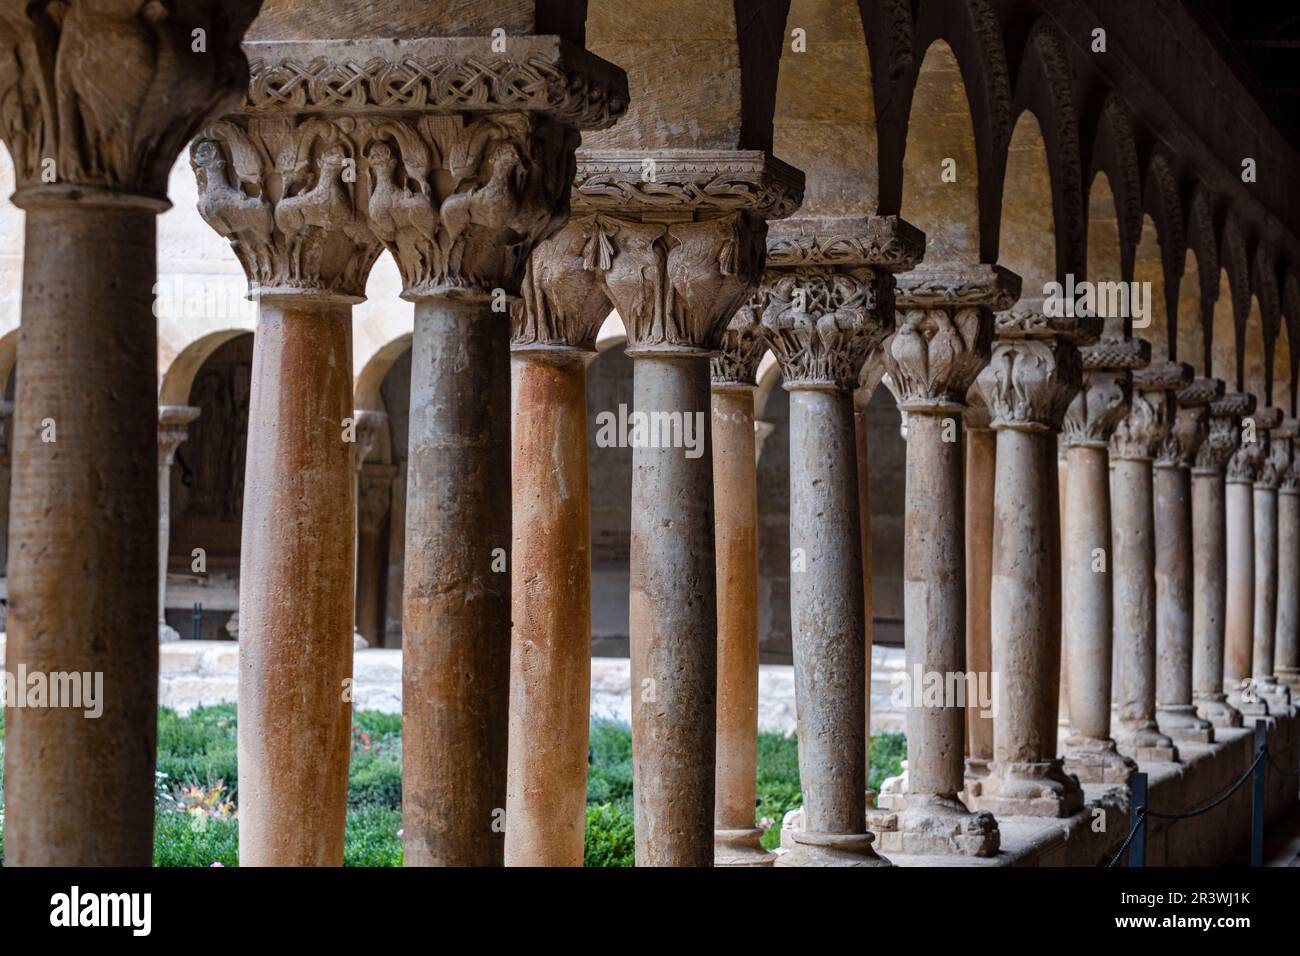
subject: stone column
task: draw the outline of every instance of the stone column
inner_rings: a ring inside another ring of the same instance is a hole
[[[510,866],[579,866],[583,865],[590,700],[591,616],[591,572],[588,474],[586,370],[600,325],[611,310],[597,271],[583,269],[583,254],[592,234],[576,222],[534,249],[512,325],[512,623],[505,861]]]
[[[1260,696],[1254,684],[1252,662],[1254,638],[1255,583],[1254,484],[1265,459],[1265,439],[1268,428],[1277,423],[1269,415],[1270,409],[1259,409],[1242,421],[1240,444],[1228,464],[1225,481],[1226,569],[1224,685],[1230,703],[1245,716],[1264,716],[1268,714],[1268,705]]]
[[[365,66],[367,82],[355,81],[350,98],[324,96],[316,106],[327,113],[345,107],[355,122],[357,193],[365,212],[365,224],[394,257],[403,278],[402,298],[414,303],[403,609],[403,820],[405,865],[498,866],[504,861],[510,654],[511,533],[509,311],[517,299],[529,254],[538,242],[563,228],[567,215],[579,129],[607,128],[627,109],[626,78],[622,71],[555,36],[516,35],[498,52],[482,37],[435,37],[294,45],[298,66],[307,62],[318,81],[305,92],[333,91],[332,78]]]
[[[1175,392],[1191,382],[1192,369],[1184,363],[1165,361],[1134,371],[1132,406],[1111,437],[1112,488],[1113,593],[1118,681],[1116,692],[1119,725],[1114,736],[1121,751],[1139,761],[1176,761],[1179,757],[1171,739],[1160,731],[1156,722],[1156,558],[1153,462],[1173,424],[1176,407]]]
[[[964,510],[965,532],[966,640],[966,667],[975,677],[978,686],[992,687],[991,666],[992,644],[990,608],[992,573],[996,436],[989,426],[989,412],[976,388],[971,388],[967,396],[965,439],[965,491]],[[966,709],[966,750],[965,775],[968,779],[986,776],[993,756],[993,717],[990,709],[982,706],[977,699],[968,698]]]
[[[656,157],[655,182],[644,182],[644,157],[619,151],[580,151],[573,210],[590,234],[586,263],[602,275],[606,291],[627,326],[627,353],[634,361],[634,406],[626,439],[633,448],[629,634],[633,696],[632,715],[636,861],[641,866],[710,866],[714,860],[715,761],[717,628],[709,360],[731,318],[751,294],[761,274],[766,219],[788,216],[802,198],[802,174],[762,152],[671,150]],[[707,187],[725,171],[729,185],[725,195]]]
[[[1197,378],[1177,393],[1173,424],[1157,454],[1154,479],[1156,607],[1156,695],[1157,725],[1176,743],[1211,743],[1214,739],[1213,724],[1197,715],[1193,699],[1193,629],[1194,609],[1192,463],[1208,433],[1209,404],[1222,396],[1223,386],[1221,380]]]
[[[259,307],[252,365],[240,572],[239,787],[240,865],[337,866],[342,864],[350,742],[356,492],[351,306],[363,300],[367,274],[382,249],[365,225],[365,205],[355,189],[364,140],[355,122],[260,103],[255,83],[243,109],[210,126],[191,145],[191,161],[198,183],[200,214],[217,232],[231,240]],[[286,154],[299,159],[288,171],[275,163]]]
[[[997,433],[991,612],[993,672],[999,675],[994,714],[994,760],[985,779],[971,782],[969,793],[974,806],[1002,815],[1067,816],[1083,807],[1082,792],[1076,778],[1065,774],[1056,752],[1060,658],[1059,606],[1051,584],[1059,581],[1053,544],[1056,519],[1049,484],[1055,485],[1056,436],[1069,403],[1082,385],[1082,372],[1077,343],[1097,338],[1100,322],[1045,317],[1040,310],[1018,309],[997,314],[992,358],[976,381],[991,413],[991,426]]]
[[[9,504],[13,462],[12,457],[13,416],[14,410],[13,402],[0,400],[0,577],[7,576],[7,551],[9,532]],[[4,630],[5,609],[0,607],[0,630]]]
[[[186,440],[188,425],[200,415],[200,409],[192,406],[158,406],[158,480],[159,502],[158,525],[158,638],[161,643],[180,640],[179,634],[165,622],[165,607],[170,531],[170,498],[171,470],[178,447]]]
[[[904,577],[908,757],[907,788],[899,824],[903,852],[991,856],[999,849],[1000,834],[991,813],[970,813],[957,797],[964,788],[964,717],[969,695],[988,711],[994,706],[989,687],[968,679],[965,654],[966,626],[963,441],[961,432],[967,392],[990,355],[993,311],[1007,308],[1019,298],[1019,277],[995,266],[928,265],[898,276],[896,298],[898,329],[880,346],[888,383],[908,419]],[[963,693],[960,700],[946,696],[956,680]]]
[[[358,488],[358,532],[356,565],[357,587],[356,627],[360,635],[369,645],[383,646],[386,623],[385,607],[381,597],[385,592],[387,573],[387,554],[383,539],[385,520],[391,512],[393,483],[398,474],[398,466],[393,464],[367,463],[361,467]]]
[[[870,785],[870,764],[873,625],[873,593],[869,467],[869,434],[867,412],[870,395],[863,396],[863,388],[858,388],[854,394],[854,414],[856,465],[863,578],[865,661],[864,723],[866,736],[864,759],[864,784],[869,807],[877,797]]]
[[[866,257],[834,266],[783,251],[769,255],[769,270],[764,279],[767,297],[763,320],[790,399],[790,485],[791,607],[801,786],[803,791],[803,827],[792,834],[795,846],[776,862],[781,866],[888,865],[871,848],[873,838],[865,826],[864,763],[866,744],[863,582],[853,407],[853,395],[864,360],[893,326],[893,280],[888,271]],[[912,264],[924,248],[918,232],[897,219],[802,223],[787,234],[811,239],[810,228],[835,229],[829,235],[856,234],[862,246],[875,230],[889,230],[884,237]],[[819,236],[814,248],[828,246]]]
[[[1066,450],[1068,478],[1062,504],[1062,572],[1063,650],[1072,678],[1068,690],[1070,733],[1064,742],[1065,770],[1085,783],[1127,783],[1137,764],[1119,753],[1111,733],[1113,622],[1112,606],[1113,560],[1108,444],[1116,428],[1129,412],[1133,370],[1149,363],[1149,343],[1120,334],[1082,349],[1083,387],[1070,404],[1064,420],[1063,440]]]
[[[738,312],[727,328],[719,353],[711,361],[712,419],[717,585],[718,650],[715,827],[715,864],[729,866],[768,866],[776,856],[760,846],[761,830],[754,826],[756,791],[759,639],[758,612],[758,528],[754,414],[755,373],[767,345],[757,318],[762,306],[757,297]]]
[[[238,44],[258,8],[253,2],[133,3],[81,0],[77,3],[5,4],[0,20],[0,45],[5,51],[0,133],[16,170],[15,204],[26,212],[11,493],[9,497],[7,671],[31,675],[70,671],[88,675],[102,713],[90,720],[79,707],[9,708],[5,731],[5,863],[10,866],[149,866],[152,856],[158,663],[158,438],[156,321],[152,311],[156,269],[156,215],[167,208],[167,177],[180,150],[199,126],[237,101],[249,74]],[[204,53],[191,50],[192,33],[201,30],[209,40]],[[93,578],[93,587],[69,588]]]
[[[1254,397],[1241,393],[1229,393],[1210,404],[1209,431],[1197,454],[1192,472],[1193,490],[1193,698],[1199,716],[1217,727],[1229,728],[1242,726],[1242,714],[1227,702],[1224,686],[1225,619],[1227,568],[1226,555],[1224,470],[1237,448],[1240,418],[1254,409]]]
[[[354,500],[356,504],[354,531],[354,622],[353,647],[359,650],[369,646],[369,640],[363,633],[361,624],[364,619],[372,637],[377,635],[374,623],[375,589],[377,585],[375,557],[378,547],[379,526],[383,518],[384,483],[364,479],[363,474],[369,457],[380,444],[382,431],[388,429],[388,415],[377,410],[358,409],[353,412],[354,429],[353,442]],[[370,592],[365,598],[365,616],[362,611],[363,597],[363,576]],[[362,571],[363,554],[366,559],[366,571]],[[363,498],[363,488],[368,496]]]
[[[1281,471],[1278,504],[1278,600],[1275,645],[1275,674],[1278,680],[1290,690],[1293,698],[1300,693],[1300,472],[1297,468],[1295,446],[1300,434],[1300,422],[1289,418],[1274,436],[1275,441],[1284,442],[1288,457],[1286,465]]]
[[[1271,407],[1263,410],[1257,421],[1264,418],[1273,426],[1266,431],[1267,443],[1262,452],[1253,491],[1255,593],[1254,598],[1252,664],[1251,673],[1256,692],[1264,699],[1271,712],[1285,711],[1290,705],[1290,690],[1274,676],[1274,641],[1277,617],[1279,573],[1279,486],[1282,475],[1289,467],[1288,436],[1285,431],[1279,439],[1278,432],[1283,426],[1282,409]]]

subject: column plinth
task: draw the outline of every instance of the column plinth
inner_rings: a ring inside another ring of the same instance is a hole
[[[1184,363],[1165,361],[1135,371],[1131,408],[1111,438],[1112,479],[1113,598],[1118,676],[1117,692],[1118,722],[1115,738],[1122,752],[1140,761],[1177,761],[1177,750],[1170,737],[1159,729],[1156,719],[1157,609],[1155,502],[1153,463],[1175,423],[1176,392],[1191,382],[1192,369]]]
[[[761,830],[754,825],[756,790],[759,649],[758,602],[758,529],[754,410],[755,373],[767,345],[758,318],[761,311],[761,292],[735,315],[724,334],[719,354],[711,361],[712,418],[717,586],[718,651],[715,828],[715,864],[721,866],[770,866],[776,855],[760,846]]]
[[[1193,697],[1193,668],[1194,572],[1192,467],[1200,447],[1208,435],[1210,403],[1222,397],[1223,386],[1220,380],[1199,378],[1177,392],[1173,424],[1157,454],[1154,483],[1156,558],[1157,632],[1156,701],[1158,727],[1176,743],[1211,743],[1214,739],[1212,723],[1197,715]]]
[[[957,796],[964,788],[964,719],[970,695],[984,712],[994,709],[993,687],[970,679],[965,653],[966,627],[963,425],[967,393],[990,354],[994,311],[1008,308],[1019,297],[1019,277],[997,266],[927,265],[897,277],[896,306],[899,327],[880,347],[887,383],[908,419],[904,579],[908,758],[906,793],[895,802],[902,810],[897,824],[904,852],[991,856],[999,850],[1001,835],[991,812],[970,812]],[[924,690],[936,681],[946,692],[936,701]],[[960,698],[948,699],[947,688],[961,687]]]
[[[1197,453],[1192,472],[1193,494],[1193,633],[1193,700],[1199,716],[1217,727],[1231,728],[1242,726],[1242,713],[1229,702],[1225,691],[1225,644],[1227,589],[1227,562],[1225,469],[1238,447],[1240,418],[1254,410],[1254,397],[1241,393],[1229,393],[1210,403],[1208,431]]]
[[[780,866],[890,865],[874,851],[866,823],[865,779],[866,729],[866,636],[853,393],[866,357],[893,327],[893,279],[886,267],[863,258],[848,264],[810,263],[785,253],[770,256],[764,283],[766,302],[762,320],[790,397],[790,495],[791,607],[801,784],[803,792],[802,828],[793,833],[793,846],[776,863]],[[876,219],[846,223],[846,229],[890,229],[908,267],[920,257],[924,242],[916,230],[899,220]]]
[[[991,426],[997,433],[991,614],[993,671],[1000,675],[994,709],[994,758],[988,777],[972,783],[968,792],[975,806],[1002,815],[1067,816],[1083,807],[1082,791],[1076,777],[1066,774],[1057,752],[1058,697],[1060,673],[1059,576],[1056,553],[1056,437],[1068,406],[1083,383],[1078,344],[1097,339],[1101,322],[1048,318],[1038,309],[1023,308],[997,314],[992,358],[976,381],[991,414]]]
[[[1062,439],[1065,446],[1067,478],[1062,503],[1062,583],[1063,653],[1071,678],[1067,690],[1070,733],[1064,742],[1065,770],[1086,783],[1126,783],[1137,766],[1132,759],[1119,753],[1111,732],[1112,664],[1113,642],[1111,505],[1108,442],[1129,410],[1133,370],[1148,364],[1150,348],[1144,340],[1116,337],[1082,348],[1083,386],[1066,411]]]
[[[156,319],[153,312],[156,271],[156,215],[168,208],[167,178],[175,159],[199,126],[237,101],[249,75],[238,44],[257,10],[251,3],[126,4],[87,0],[78,3],[8,4],[3,15],[6,62],[0,133],[15,167],[14,203],[26,212],[13,436],[8,535],[6,668],[11,674],[83,674],[86,707],[8,707],[5,731],[5,863],[11,866],[149,866],[152,858],[156,770],[159,560],[159,458]],[[191,50],[192,34],[210,38],[202,54]],[[70,596],[69,582],[89,582]]]

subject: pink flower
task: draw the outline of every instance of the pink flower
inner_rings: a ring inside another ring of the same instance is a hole
[[[211,863],[209,868],[224,868],[224,864],[219,861]]]

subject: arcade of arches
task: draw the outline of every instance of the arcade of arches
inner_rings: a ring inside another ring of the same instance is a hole
[[[1,485],[7,670],[103,672],[102,718],[51,708],[6,711],[4,849],[10,864],[148,864],[160,645],[238,640],[241,864],[338,865],[342,858],[354,661],[400,647],[406,865],[581,865],[592,655],[629,657],[638,865],[1097,865],[1124,841],[1133,772],[1148,772],[1152,801],[1174,814],[1207,802],[1250,766],[1257,718],[1282,764],[1300,757],[1300,459],[1292,336],[1300,319],[1299,158],[1181,3],[1103,5],[1077,0],[597,0],[539,3],[62,0],[0,13],[0,183],[14,198],[0,210]],[[760,663],[793,669],[803,806],[785,819],[780,853],[762,850],[753,814]],[[903,647],[908,766],[875,794],[866,792],[872,645]],[[1150,826],[1148,859],[1172,865],[1226,862],[1248,834],[1244,793],[1202,818]],[[1295,783],[1270,777],[1268,818],[1295,813]]]

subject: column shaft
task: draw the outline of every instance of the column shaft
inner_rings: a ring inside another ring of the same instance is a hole
[[[155,268],[155,204],[123,197],[120,205],[54,201],[24,203],[26,221],[8,551],[7,671],[16,676],[78,671],[97,702],[85,707],[20,707],[8,702],[5,732],[5,862],[11,866],[151,865],[152,851],[158,663],[157,632],[158,521],[156,324],[151,310]],[[69,594],[73,581],[94,583]],[[100,706],[103,712],[93,720],[84,715]]]
[[[511,518],[508,322],[485,301],[423,299],[416,302],[411,387],[403,620],[403,817],[406,866],[482,866],[503,864],[506,793],[510,638],[510,573],[508,564]]]
[[[759,847],[760,830],[755,827],[759,658],[758,597],[758,530],[753,388],[747,387],[715,387],[712,393],[713,453],[717,575],[718,654],[715,840],[717,864],[769,865],[774,857]]]
[[[1274,681],[1274,636],[1277,616],[1279,571],[1278,566],[1278,493],[1276,487],[1268,487],[1257,483],[1253,488],[1254,585],[1252,651],[1251,674],[1257,684],[1271,685]]]
[[[1225,490],[1226,570],[1224,677],[1224,688],[1229,691],[1234,706],[1252,708],[1244,713],[1260,711],[1261,705],[1253,700],[1254,694],[1247,692],[1245,700],[1241,699],[1242,685],[1252,674],[1254,593],[1254,564],[1253,491],[1251,480],[1227,480]]]
[[[590,697],[590,531],[587,448],[586,357],[572,348],[514,352],[511,361],[514,434],[512,443],[513,531],[511,676],[505,862],[513,866],[581,866],[583,862]]]
[[[1194,641],[1193,666],[1193,695],[1198,715],[1219,727],[1241,726],[1241,714],[1228,705],[1224,687],[1224,650],[1226,591],[1225,485],[1222,470],[1198,467],[1193,473],[1193,619]]]
[[[354,477],[351,446],[344,438],[344,421],[352,416],[351,307],[333,301],[262,300],[256,333],[251,384],[241,555],[239,723],[240,865],[342,865],[351,709],[346,688],[352,673]]]
[[[711,416],[708,361],[703,354],[654,352],[634,356],[634,401],[636,413],[676,413],[704,425],[703,454],[692,459],[682,447],[634,447],[631,505],[630,586],[630,646],[632,689],[633,767],[637,865],[708,866],[713,863],[713,817],[715,798],[716,593],[711,445],[708,432]]]
[[[996,432],[987,428],[966,428],[965,499],[964,505],[965,525],[966,647],[967,667],[984,686],[990,686],[992,643],[990,613],[994,517],[994,491],[996,479]],[[967,751],[967,773],[977,776],[984,775],[993,756],[994,719],[978,701],[968,700],[966,711]]]
[[[870,502],[869,435],[866,408],[858,407],[855,400],[855,440],[858,488],[861,553],[863,570],[863,583],[865,643],[864,659],[865,667],[864,718],[865,738],[864,769],[864,784],[869,793],[871,725],[872,654],[874,629],[873,608],[873,581]]]
[[[1300,488],[1296,487],[1294,478],[1285,479],[1278,500],[1278,596],[1275,655],[1275,673],[1280,681],[1290,688],[1293,698],[1300,690]]]

